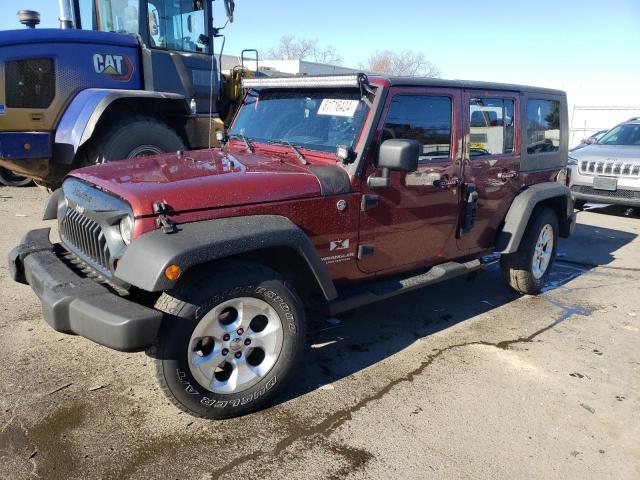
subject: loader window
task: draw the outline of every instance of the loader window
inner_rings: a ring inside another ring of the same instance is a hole
[[[96,13],[98,30],[101,31],[121,33],[138,34],[138,10],[139,0],[100,0],[96,3],[97,7]]]
[[[202,37],[206,37],[207,33],[204,6],[204,2],[200,0],[150,0],[148,4],[149,13],[148,22],[152,47],[191,52],[208,52],[208,47],[202,43]]]

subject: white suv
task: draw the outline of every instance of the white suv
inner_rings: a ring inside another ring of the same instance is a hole
[[[581,208],[585,202],[592,202],[621,205],[629,207],[640,207],[640,118],[633,118],[616,126],[595,143],[569,153],[569,185],[577,208]]]

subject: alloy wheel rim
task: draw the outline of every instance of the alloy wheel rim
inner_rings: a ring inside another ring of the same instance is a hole
[[[553,229],[550,224],[546,224],[541,230],[535,245],[532,260],[532,274],[536,279],[540,279],[546,272],[551,261],[555,241]]]
[[[283,343],[283,329],[281,319],[273,307],[263,300],[252,297],[238,297],[224,302],[214,307],[201,319],[191,335],[188,346],[188,360],[191,373],[199,384],[213,393],[226,394],[238,393],[249,389],[267,375],[276,363],[281,352]]]

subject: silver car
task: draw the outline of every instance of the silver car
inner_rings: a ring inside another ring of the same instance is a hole
[[[612,129],[597,142],[569,153],[569,185],[577,208],[582,207],[585,202],[593,202],[620,205],[630,207],[640,207],[640,118],[633,118],[618,125]]]

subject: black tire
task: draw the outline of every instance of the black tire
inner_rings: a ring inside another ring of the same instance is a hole
[[[18,175],[9,170],[0,167],[0,184],[7,186],[20,187],[32,185],[33,181],[29,178]]]
[[[547,207],[537,207],[533,212],[519,246],[518,251],[512,254],[503,255],[500,262],[502,274],[509,286],[519,293],[533,295],[538,294],[547,281],[555,259],[557,249],[558,229],[558,220],[554,211]],[[550,256],[542,274],[540,276],[541,270],[536,270],[534,263],[534,255],[538,241],[543,229],[547,226],[551,228],[553,235]]]
[[[171,316],[163,325],[156,343],[147,353],[153,358],[154,373],[163,392],[176,407],[192,415],[204,418],[219,419],[231,418],[253,412],[265,406],[285,386],[303,351],[305,342],[305,317],[303,305],[295,291],[272,270],[257,264],[233,261],[212,270],[198,272],[185,279],[176,290],[162,295],[156,304],[156,308],[165,312]],[[254,322],[260,315],[254,317],[244,336],[237,337],[235,323],[221,327],[235,329],[229,333],[234,336],[227,343],[212,339],[207,352],[201,341],[215,337],[199,337],[195,330],[201,321],[206,326],[212,317],[222,325],[222,317],[228,309],[222,310],[220,317],[215,317],[216,307],[248,296],[261,304],[265,303],[277,314],[268,319],[269,325],[277,327],[277,320],[281,323],[281,345],[272,365],[265,365],[265,375],[256,377],[254,383],[236,391],[214,393],[210,385],[205,385],[194,376],[194,371],[199,375],[198,366],[192,372],[190,364],[198,360],[196,352],[201,354],[201,358],[220,358],[222,349],[226,344],[228,352],[220,366],[227,367],[227,359],[233,371],[242,360],[248,364],[254,350],[259,352],[260,348],[240,347],[245,357],[234,361],[231,350],[243,344],[253,335]],[[231,346],[237,338],[241,339]]]
[[[185,146],[180,136],[172,129],[164,123],[148,117],[138,116],[110,127],[100,135],[87,151],[86,165],[95,164],[141,156],[185,150]]]

